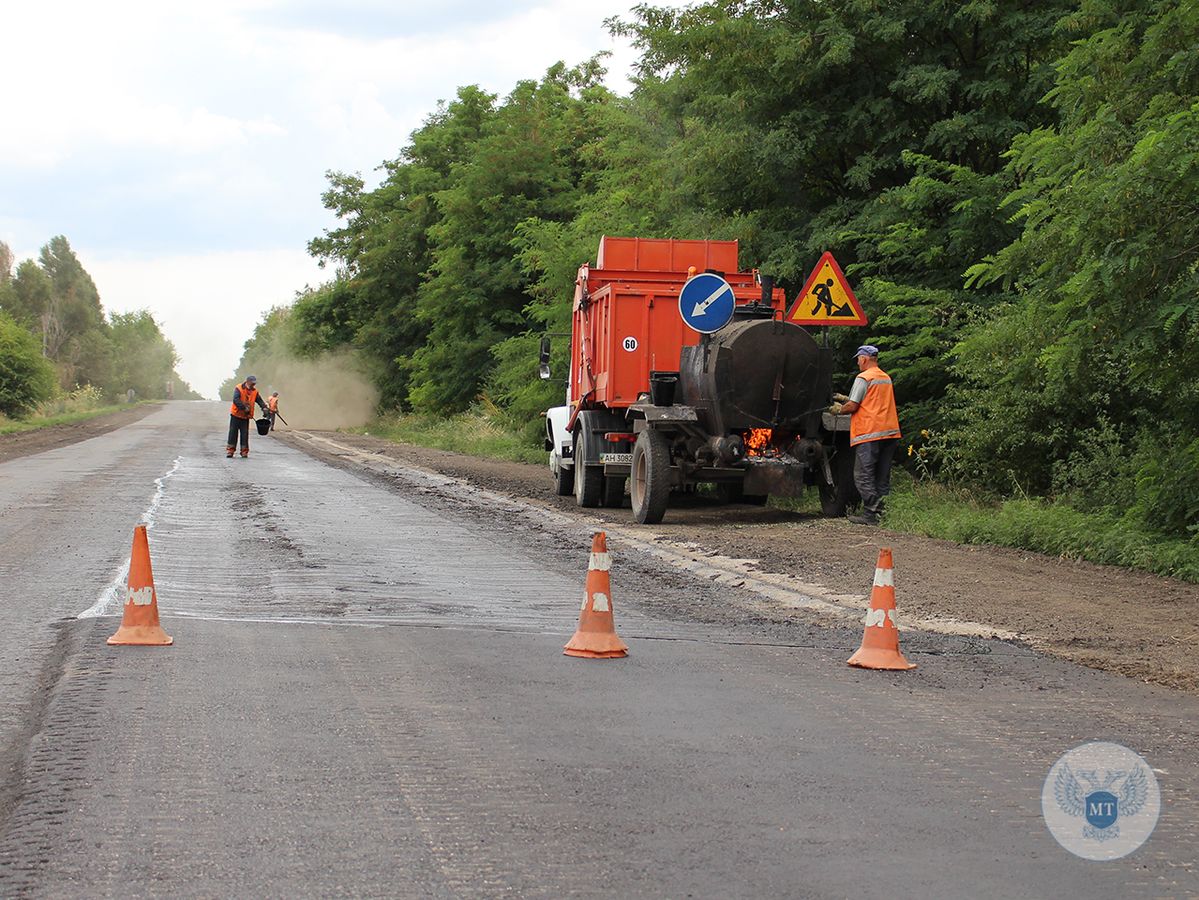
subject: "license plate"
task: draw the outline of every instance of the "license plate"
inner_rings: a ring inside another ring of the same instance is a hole
[[[600,463],[627,464],[631,464],[632,453],[605,452],[600,455]]]

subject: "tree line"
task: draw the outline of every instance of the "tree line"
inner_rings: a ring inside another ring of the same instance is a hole
[[[106,315],[96,286],[64,236],[56,236],[41,248],[38,258],[15,263],[11,249],[0,241],[0,414],[13,418],[25,416],[65,392],[84,387],[95,388],[110,400],[124,399],[132,389],[139,399],[199,399],[198,395],[176,374],[177,352],[148,311]]]
[[[1130,517],[1152,529],[1199,540],[1199,419],[1193,415],[1199,345],[1199,5],[1181,0],[900,0],[715,0],[683,9],[644,5],[609,27],[632,40],[640,54],[632,93],[618,96],[603,85],[602,56],[572,68],[560,63],[501,97],[467,86],[431,114],[369,189],[357,174],[331,173],[323,201],[339,223],[308,245],[332,276],[268,328],[298,354],[354,347],[380,387],[384,408],[448,415],[485,398],[536,435],[538,411],[560,400],[561,385],[537,380],[535,342],[542,331],[567,331],[573,276],[604,235],[740,239],[743,264],[773,274],[792,296],[824,249],[836,253],[872,321],[865,329],[830,329],[849,381],[853,346],[876,343],[895,382],[910,451],[921,471],[992,496],[1037,496]]]

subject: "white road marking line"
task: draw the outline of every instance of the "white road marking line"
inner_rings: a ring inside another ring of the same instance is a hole
[[[94,603],[86,610],[80,613],[77,618],[89,618],[107,615],[110,611],[126,593],[128,574],[131,560],[128,556],[118,569],[110,582]],[[155,480],[156,489],[149,505],[142,515],[141,522],[150,530],[154,525],[156,512],[165,494],[165,481],[177,473],[183,456],[177,456],[170,470]]]

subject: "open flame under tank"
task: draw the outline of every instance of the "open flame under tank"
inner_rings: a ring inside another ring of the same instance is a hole
[[[794,434],[816,434],[820,426],[820,413],[828,404],[831,391],[831,357],[807,331],[798,326],[769,318],[735,322],[697,344],[681,349],[678,402],[696,409],[700,426],[712,436],[758,428],[783,429]]]

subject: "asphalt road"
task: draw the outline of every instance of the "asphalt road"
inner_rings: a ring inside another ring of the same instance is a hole
[[[0,649],[0,896],[776,897],[1199,897],[1199,703],[1191,696],[1071,666],[1008,643],[905,634],[917,671],[900,674],[854,671],[843,664],[861,632],[796,621],[786,626],[727,613],[729,589],[615,542],[613,594],[619,630],[632,649],[628,660],[587,662],[560,654],[577,618],[589,547],[587,522],[561,529],[410,478],[387,480],[328,465],[270,438],[254,438],[249,460],[223,458],[224,408],[180,402],[111,434],[0,465],[0,572],[5,586]],[[1162,792],[1162,817],[1148,844],[1122,860],[1097,864],[1072,857],[1053,840],[1040,816],[1041,787],[1059,754],[1087,740],[1114,740],[1136,749],[1155,767]],[[104,641],[115,629],[132,529],[146,520],[164,627],[177,641],[171,648],[112,648]]]

